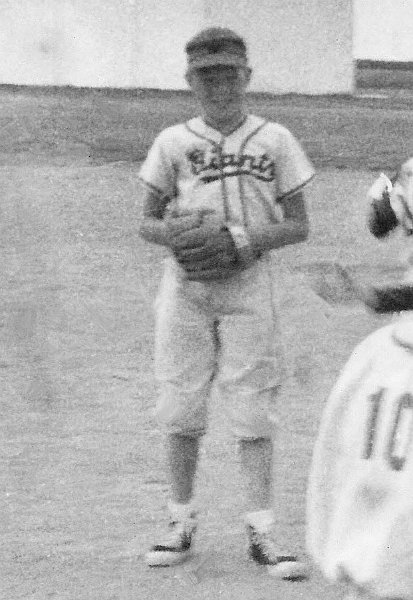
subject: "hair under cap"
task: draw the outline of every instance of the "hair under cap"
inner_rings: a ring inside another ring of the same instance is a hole
[[[220,65],[242,67],[247,65],[247,49],[244,39],[233,31],[227,28],[216,27],[212,27],[201,31],[190,40],[188,42],[185,47],[188,61],[188,67],[190,70],[203,68]]]

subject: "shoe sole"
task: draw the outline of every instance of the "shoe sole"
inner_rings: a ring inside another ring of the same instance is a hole
[[[152,552],[148,552],[145,556],[145,561],[148,566],[153,567],[166,567],[173,566],[181,564],[185,562],[189,559],[191,555],[191,551],[179,552],[156,551]]]
[[[310,570],[309,566],[299,563],[293,562],[283,561],[274,565],[267,565],[267,570],[270,575],[277,578],[285,580],[294,581],[300,581],[308,579],[310,574]]]

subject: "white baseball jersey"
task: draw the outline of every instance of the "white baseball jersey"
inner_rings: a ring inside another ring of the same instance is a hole
[[[208,208],[217,212],[229,223],[246,226],[250,223],[256,224],[282,221],[283,216],[281,208],[277,201],[300,190],[314,175],[313,168],[301,147],[292,134],[284,127],[250,114],[232,134],[225,136],[210,127],[200,118],[195,118],[185,123],[173,126],[160,133],[149,152],[140,172],[140,180],[161,196],[167,196],[180,209]]]
[[[357,346],[336,383],[326,405],[314,451],[308,486],[307,540],[308,550],[327,578],[334,581],[348,581],[379,597],[413,599],[413,321],[411,317],[379,329]]]
[[[164,275],[155,305],[156,315],[155,370],[160,392],[157,408],[158,421],[168,432],[200,434],[206,430],[207,406],[212,381],[218,378],[223,399],[222,407],[232,432],[239,438],[253,439],[270,437],[274,428],[272,417],[282,374],[280,335],[274,300],[272,262],[265,254],[249,268],[222,282],[189,282],[172,256],[166,261]],[[140,171],[141,181],[162,198],[166,196],[170,207],[185,210],[207,209],[214,211],[229,225],[259,228],[260,224],[276,223],[284,220],[280,200],[300,190],[313,176],[313,168],[297,141],[286,128],[250,114],[231,134],[224,136],[199,118],[166,129],[157,137]],[[221,349],[217,355],[217,331]]]

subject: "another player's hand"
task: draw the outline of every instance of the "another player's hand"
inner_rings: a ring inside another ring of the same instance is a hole
[[[367,305],[370,309],[375,310],[375,300],[374,289],[360,281],[344,266],[336,261],[322,261],[308,266],[304,271],[310,286],[317,295],[330,305],[350,305],[362,302]]]
[[[370,204],[368,219],[368,225],[369,229],[374,236],[378,238],[382,238],[388,235],[398,224],[398,219],[392,207],[390,199],[390,194],[392,190],[392,184],[389,178],[385,174],[380,174],[370,188],[367,194],[367,199]]]

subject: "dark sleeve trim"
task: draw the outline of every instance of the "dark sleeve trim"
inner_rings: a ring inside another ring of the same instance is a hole
[[[293,196],[300,191],[314,178],[315,174],[313,173],[312,175],[301,184],[295,188],[291,190],[285,194],[277,197],[277,202],[281,201]]]
[[[138,176],[138,180],[141,184],[152,192],[160,198],[168,198],[168,197],[161,189],[149,182],[144,179],[140,176]]]

